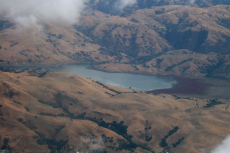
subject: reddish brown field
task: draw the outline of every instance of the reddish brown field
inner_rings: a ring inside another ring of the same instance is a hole
[[[169,89],[160,89],[151,91],[151,93],[158,94],[164,93],[167,94],[184,94],[189,95],[200,94],[204,94],[210,86],[211,85],[205,82],[204,81],[204,80],[192,78],[188,78],[179,76],[173,78],[178,82],[173,88]]]
[[[178,82],[173,88],[169,89],[160,89],[151,91],[148,93],[159,94],[163,94],[161,93],[175,95],[192,97],[213,99],[217,98],[224,99],[229,99],[230,97],[229,93],[230,89],[230,83],[229,79],[225,79],[205,78],[188,78],[180,76],[175,77],[173,78]]]

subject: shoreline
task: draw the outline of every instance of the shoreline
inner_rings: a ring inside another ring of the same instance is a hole
[[[230,79],[226,78],[203,77],[198,77],[194,76],[194,77],[182,75],[156,75],[143,73],[127,72],[128,71],[124,72],[123,71],[119,72],[114,72],[102,70],[96,68],[92,65],[88,64],[77,63],[73,64],[65,64],[68,65],[88,65],[90,69],[92,69],[105,72],[114,73],[129,73],[133,74],[146,75],[160,77],[169,77],[176,81],[177,83],[172,86],[171,88],[165,89],[159,89],[147,91],[145,91],[146,93],[157,94],[165,94],[190,97],[207,98],[229,99],[230,99],[230,95],[229,95],[228,91],[230,91]],[[49,66],[39,65],[39,67],[27,66],[26,67],[22,66],[0,66],[0,68],[12,69],[16,70],[31,69],[35,69],[39,68],[48,69],[54,67],[58,67],[63,66],[65,65],[57,65]]]

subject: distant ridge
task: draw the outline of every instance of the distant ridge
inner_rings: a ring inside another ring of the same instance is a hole
[[[38,66],[40,65],[45,66],[75,63],[101,64],[94,67],[101,70],[110,71],[119,71],[150,74],[157,75],[181,75],[206,76],[230,78],[230,42],[230,9],[229,5],[218,5],[213,1],[205,1],[216,6],[206,7],[190,6],[177,2],[182,5],[168,5],[156,6],[142,9],[142,8],[133,9],[131,12],[124,9],[121,14],[113,15],[108,14],[96,7],[100,5],[106,6],[108,4],[103,1],[92,1],[91,6],[82,13],[81,20],[77,25],[71,26],[56,25],[49,23],[43,23],[43,28],[41,32],[35,28],[31,28],[19,33],[15,31],[15,26],[12,20],[1,19],[0,25],[1,29],[0,34],[0,51],[1,55],[0,60],[0,66],[20,66],[27,65]],[[147,6],[147,1],[137,1],[130,9],[142,4]],[[226,0],[219,3],[217,4],[227,4]],[[118,67],[114,70],[114,64]],[[148,1],[153,3],[157,1]]]

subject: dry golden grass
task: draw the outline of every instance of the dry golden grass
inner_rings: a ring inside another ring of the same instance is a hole
[[[32,28],[17,30],[15,26],[0,31],[0,39],[1,43],[0,54],[0,66],[24,66],[59,65],[73,63],[88,63],[92,64],[99,63],[107,63],[97,67],[99,69],[109,71],[118,71],[166,75],[171,74],[182,75],[205,76],[205,75],[223,77],[230,77],[229,49],[230,33],[228,22],[230,17],[230,12],[228,6],[222,5],[204,8],[174,5],[172,6],[161,6],[138,10],[124,17],[118,16],[114,16],[91,9],[87,9],[83,14],[78,25],[74,26],[56,25],[49,23],[40,23],[44,26],[42,30]]]
[[[9,144],[14,152],[49,152],[48,145],[37,145],[37,141],[40,137],[38,133],[45,135],[46,139],[64,140],[68,140],[68,145],[74,145],[78,149],[87,150],[87,146],[91,148],[90,142],[98,141],[103,133],[108,137],[113,137],[113,143],[107,142],[94,147],[105,149],[109,146],[117,147],[124,143],[128,143],[125,138],[110,129],[100,126],[88,118],[99,120],[101,118],[108,123],[124,121],[124,125],[128,126],[128,134],[133,136],[132,141],[140,145],[146,144],[152,150],[159,152],[165,149],[159,146],[159,144],[169,131],[178,126],[178,131],[168,137],[166,141],[172,153],[181,153],[185,151],[192,153],[198,153],[202,150],[208,152],[226,136],[230,133],[229,110],[227,111],[223,108],[230,102],[227,100],[217,100],[224,103],[208,108],[203,108],[209,101],[208,99],[188,98],[190,99],[166,95],[154,95],[136,91],[134,94],[132,89],[127,89],[106,85],[111,89],[121,92],[122,93],[117,95],[94,81],[70,74],[49,72],[48,74],[41,78],[34,76],[30,76],[31,71],[16,74],[7,72],[0,72],[0,96],[1,114],[0,118],[1,126],[0,134],[2,143],[4,138],[9,138]],[[171,145],[175,143],[184,136],[184,140],[174,149]],[[126,150],[115,151],[107,148],[107,151],[112,153],[115,152],[130,152]],[[138,147],[134,152],[149,152]],[[146,141],[146,136],[152,136],[151,141]],[[86,113],[84,118],[76,117],[83,113]],[[71,114],[77,118],[70,118]],[[199,108],[195,107],[197,101]],[[112,93],[114,96],[107,94]]]

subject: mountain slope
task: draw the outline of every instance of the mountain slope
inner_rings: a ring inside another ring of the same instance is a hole
[[[229,51],[230,31],[228,21],[230,17],[230,12],[228,6],[218,6],[207,8],[198,8],[186,6],[164,6],[162,7],[155,7],[148,9],[139,10],[126,17],[103,15],[99,12],[89,13],[82,18],[81,24],[77,26],[77,30],[81,31],[86,35],[105,48],[104,53],[110,55],[115,55],[120,57],[118,62],[123,63],[127,63],[126,60],[122,62],[122,59],[127,56],[131,59],[129,62],[136,65],[140,71],[138,71],[134,68],[134,73],[167,74],[183,74],[188,75],[203,76],[207,75],[212,76],[229,77],[228,64]],[[110,64],[96,66],[102,70],[114,71]],[[180,50],[185,49],[189,50],[188,58],[183,59],[183,52],[177,51],[172,54],[172,50]],[[158,65],[163,63],[159,62],[165,53],[170,59],[164,58],[164,61],[169,65]],[[222,70],[218,71],[218,69],[224,67],[225,72]],[[132,69],[123,69],[125,68],[119,70],[127,71]],[[176,73],[172,68],[176,67]],[[186,65],[181,65],[188,62],[190,63]],[[159,61],[153,63],[149,61]],[[218,72],[213,74],[212,71]],[[179,57],[181,60],[177,60]]]
[[[185,151],[191,153],[197,153],[203,150],[209,152],[212,146],[220,142],[225,135],[229,133],[229,112],[226,106],[229,104],[226,100],[213,100],[192,98],[188,99],[166,95],[153,95],[140,92],[107,85],[96,82],[73,75],[69,74],[48,72],[44,70],[29,70],[27,71],[14,73],[2,72],[0,76],[1,81],[0,85],[1,111],[1,136],[0,141],[2,146],[7,139],[7,147],[14,152],[48,152],[57,150],[62,152],[75,151],[87,151],[105,150],[108,152],[129,152],[133,149],[140,153],[150,151],[159,152],[168,148],[173,153],[181,153]],[[196,138],[199,134],[199,140]]]
[[[229,54],[230,52],[229,47],[230,31],[228,23],[230,16],[230,11],[228,6],[218,6],[207,8],[198,8],[186,6],[164,6],[162,7],[155,7],[148,9],[139,10],[127,17],[123,18],[123,17],[104,15],[101,13],[87,11],[88,13],[83,17],[78,29],[98,43],[110,49],[114,52],[119,52],[121,49],[123,53],[129,52],[129,56],[140,56],[138,52],[147,52],[146,55],[152,55],[164,51],[168,51],[174,49],[186,49],[201,53],[216,52],[222,54]]]
[[[227,0],[137,0],[135,4],[128,6],[122,9],[119,9],[119,4],[120,4],[119,0],[90,0],[89,3],[90,7],[96,10],[103,12],[107,14],[120,15],[126,15],[131,13],[136,10],[144,9],[153,7],[154,6],[158,6],[177,5],[187,6],[202,7],[209,7],[217,5],[230,5],[230,2]]]
[[[135,10],[125,15],[110,15],[88,7],[82,14],[81,20],[77,25],[71,26],[67,26],[60,24],[56,25],[49,23],[40,23],[44,27],[39,30],[32,27],[23,31],[18,28],[10,19],[1,18],[0,45],[0,66],[17,66],[28,65],[32,66],[47,65],[55,65],[75,63],[103,64],[96,67],[102,70],[113,71],[112,65],[117,64],[117,66],[127,64],[122,70],[127,72],[131,70],[136,73],[160,74],[165,75],[169,74],[180,75],[208,76],[223,77],[229,78],[229,69],[230,39],[230,9],[228,5],[218,5],[204,8],[179,5],[166,5],[162,6],[155,6],[148,8]],[[165,58],[163,64],[161,61],[165,54],[170,58]],[[183,51],[179,50],[188,50],[186,58]],[[99,3],[106,4],[99,1],[95,1],[95,7]],[[123,69],[127,67],[135,67],[131,69]],[[187,56],[191,53],[191,57]],[[177,60],[179,56],[181,60]]]
[[[229,21],[230,12],[227,6],[217,6],[204,9],[196,8],[192,7],[170,6],[159,8],[159,7],[147,10],[143,10],[136,13],[134,17],[137,17],[137,21],[143,19],[139,16],[143,16],[148,19],[148,23],[154,27],[157,27],[152,23],[159,22],[163,27],[157,31],[162,33],[164,38],[171,44],[172,44],[175,49],[186,49],[197,52],[202,53],[213,52],[217,52],[221,54],[229,53],[229,47],[227,43],[225,43],[229,41],[229,27],[225,24],[228,19]]]
[[[100,62],[110,60],[105,58],[105,56],[101,55],[99,50],[100,46],[96,44],[92,43],[91,39],[87,37],[80,32],[74,30],[71,26],[45,24],[42,31],[33,27],[28,29],[16,29],[15,25],[0,31],[0,38],[1,42],[0,46],[1,58],[1,65],[17,66],[24,65],[36,66],[37,65],[54,65],[64,63],[89,63],[92,61]]]
[[[117,54],[124,53],[130,57],[130,58],[140,56],[154,54],[161,52],[165,50],[170,50],[171,48],[164,39],[160,37],[158,33],[144,25],[136,23],[131,21],[126,18],[122,18],[117,16],[113,16],[103,15],[99,12],[93,12],[96,15],[90,15],[93,13],[90,13],[83,17],[81,23],[77,26],[77,30],[82,31],[86,35],[93,39],[97,43],[106,48],[106,52],[110,54]],[[93,23],[92,25],[92,21],[94,21]]]

